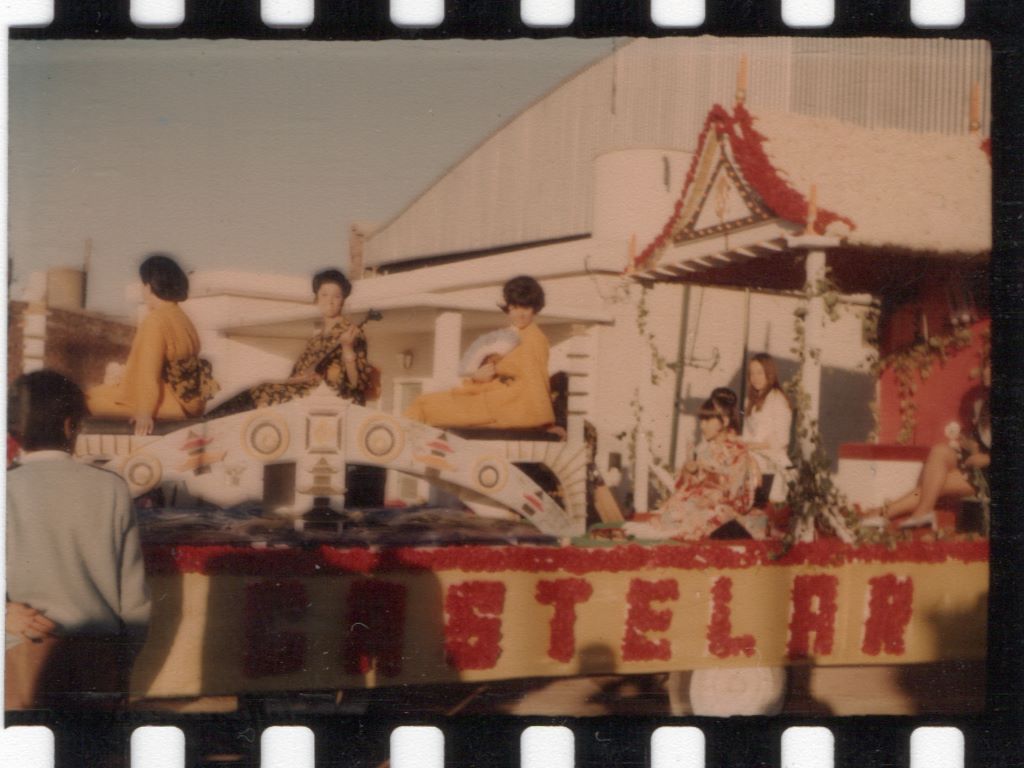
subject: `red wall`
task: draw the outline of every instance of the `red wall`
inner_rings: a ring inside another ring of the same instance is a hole
[[[929,377],[923,381],[916,375],[917,388],[915,400],[917,406],[916,427],[909,444],[918,445],[929,445],[945,441],[944,430],[948,423],[959,420],[961,402],[967,391],[979,385],[981,380],[971,377],[971,373],[980,366],[982,343],[982,331],[986,331],[989,326],[989,319],[984,319],[971,326],[972,342],[970,346],[950,354],[944,364],[936,359]],[[894,373],[887,368],[882,374],[880,381],[879,414],[880,422],[879,443],[895,443],[901,428],[899,402]]]

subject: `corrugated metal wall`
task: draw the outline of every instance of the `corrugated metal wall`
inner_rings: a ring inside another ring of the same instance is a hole
[[[750,61],[747,104],[755,114],[759,108],[838,118],[870,127],[889,127],[921,132],[966,133],[971,82],[980,82],[982,95],[982,134],[989,135],[990,51],[986,41],[780,38],[724,39],[718,38],[635,40],[567,81],[499,130],[367,242],[367,265],[509,245],[588,233],[591,214],[592,159],[603,152],[628,147],[663,147],[692,151],[708,108],[715,103],[733,103],[739,57],[745,53]]]

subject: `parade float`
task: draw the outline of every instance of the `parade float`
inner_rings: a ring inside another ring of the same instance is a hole
[[[370,331],[371,359],[383,372],[383,397],[364,408],[322,388],[291,402],[219,419],[161,424],[155,435],[136,437],[126,424],[90,422],[78,440],[78,457],[122,474],[137,497],[154,606],[150,636],[134,670],[133,695],[150,701],[534,678],[744,670],[754,675],[722,678],[697,711],[719,714],[777,711],[784,683],[777,669],[855,670],[859,677],[946,662],[980,665],[984,661],[988,584],[987,499],[980,499],[982,525],[951,508],[934,531],[862,533],[852,510],[875,505],[912,485],[929,445],[941,440],[977,365],[987,327],[984,291],[990,242],[990,164],[976,124],[967,135],[919,133],[746,107],[745,76],[734,108],[711,107],[698,134],[675,138],[694,152],[612,147],[595,159],[591,237],[548,237],[510,253],[480,247],[472,260],[429,262],[428,253],[407,252],[405,265],[378,263],[356,283],[346,313],[381,309],[385,319]],[[628,514],[657,506],[656,464],[677,469],[689,401],[678,384],[663,415],[653,389],[665,316],[656,303],[686,285],[720,289],[700,335],[676,312],[669,345],[681,348],[658,393],[686,372],[697,396],[743,369],[750,329],[736,323],[734,310],[764,298],[774,313],[757,334],[794,348],[797,474],[770,540],[637,542],[620,533],[615,506]],[[496,285],[519,272],[537,276],[550,297],[540,322],[552,342],[551,371],[568,377],[560,430],[445,432],[398,416],[421,387],[449,387],[462,351],[476,336],[504,324],[495,304]],[[262,276],[260,280],[197,275],[188,307],[226,392],[287,372],[293,347],[313,330],[305,280]],[[869,397],[833,400],[822,372],[833,348],[854,335],[858,386],[870,383]],[[836,445],[819,437],[846,411],[867,409],[877,401],[876,435]],[[366,240],[369,255],[421,236],[415,203],[407,217]],[[912,702],[878,706],[878,700],[852,703],[848,713],[915,711]],[[671,425],[672,451],[656,450],[658,421]],[[733,337],[735,350],[696,342]],[[638,171],[651,172],[656,182],[632,185]],[[610,490],[612,505],[594,503]],[[427,214],[440,209],[425,195]]]
[[[460,435],[342,400],[325,387],[290,403],[217,419],[176,425],[166,434],[136,438],[114,424],[91,423],[79,441],[79,456],[119,472],[145,504],[196,510],[222,523],[176,541],[173,521],[147,545],[147,564],[156,598],[153,628],[134,675],[137,696],[173,698],[540,677],[749,668],[755,673],[789,665],[872,667],[984,658],[988,541],[967,533],[886,534],[865,542],[847,503],[826,490],[829,469],[816,458],[821,356],[819,335],[837,291],[882,296],[880,330],[896,347],[908,321],[926,323],[917,307],[937,291],[928,279],[910,302],[886,302],[887,291],[924,269],[950,285],[978,284],[988,247],[987,218],[954,227],[930,199],[902,214],[891,232],[871,228],[880,211],[908,206],[901,193],[920,182],[910,163],[932,171],[931,190],[941,181],[974,206],[988,183],[988,160],[976,136],[921,140],[908,153],[908,137],[789,115],[772,118],[752,115],[740,102],[733,110],[711,109],[675,212],[653,243],[630,254],[624,280],[689,281],[801,294],[796,481],[790,486],[788,535],[777,540],[636,543],[592,515],[588,534],[587,446],[573,435],[533,430]],[[900,478],[899,468],[919,466],[922,448],[907,445],[907,419],[897,352],[881,360],[881,434],[894,442],[844,447],[834,484],[860,503],[900,489],[858,487],[858,471]],[[966,382],[965,367],[978,357],[986,327],[974,305],[930,326],[961,341],[912,332],[910,354],[935,356],[938,394],[913,425],[924,442],[935,437],[934,419],[947,420]],[[353,467],[377,467],[423,479],[479,512],[353,507]],[[753,678],[733,677],[733,690],[716,689],[709,712],[761,711],[778,704],[780,677],[765,692]],[[859,161],[890,170],[877,197],[865,180],[852,195],[842,170]],[[823,156],[840,134],[857,157],[830,164]],[[544,489],[519,466],[545,465],[555,482]],[[804,165],[784,165],[795,149]]]

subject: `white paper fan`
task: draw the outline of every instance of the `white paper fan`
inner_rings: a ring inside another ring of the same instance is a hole
[[[520,342],[519,334],[511,328],[503,328],[482,335],[473,342],[461,358],[459,369],[459,376],[470,376],[480,367],[487,356],[494,354],[504,356],[514,349]]]

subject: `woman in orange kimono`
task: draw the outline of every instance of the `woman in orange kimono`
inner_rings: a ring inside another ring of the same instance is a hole
[[[208,362],[199,358],[200,344],[195,327],[178,305],[188,297],[188,277],[173,259],[163,254],[154,254],[144,259],[139,269],[143,296],[149,311],[137,329],[120,382],[92,387],[86,394],[89,411],[92,416],[129,417],[134,424],[136,436],[151,434],[155,420],[179,420],[202,416],[206,402],[218,389]]]
[[[508,315],[513,329],[519,334],[519,344],[495,363],[486,362],[458,387],[452,390],[422,395],[416,399],[406,412],[405,417],[441,427],[529,428],[550,425],[554,420],[548,371],[549,345],[546,337],[534,321],[545,302],[543,289],[533,277],[519,276],[508,281],[503,287],[504,304],[502,308]]]

